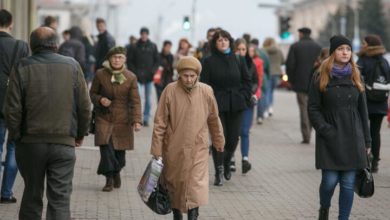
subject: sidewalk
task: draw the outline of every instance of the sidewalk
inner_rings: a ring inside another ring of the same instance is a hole
[[[312,138],[312,142],[309,146],[300,144],[301,138],[299,126],[299,117],[295,94],[291,92],[277,91],[274,116],[266,120],[263,125],[254,124],[251,133],[251,139],[250,160],[252,164],[252,170],[246,175],[241,174],[241,156],[239,145],[236,154],[237,172],[233,174],[232,179],[220,187],[213,186],[214,174],[211,156],[209,161],[210,179],[210,198],[209,205],[200,208],[200,220],[210,219],[215,220],[241,219],[250,220],[290,220],[317,219],[319,205],[318,190],[320,179],[320,172],[314,168],[314,131]],[[89,136],[82,147],[77,150],[77,157],[71,205],[73,219],[94,219],[105,220],[112,219],[133,220],[172,219],[172,215],[162,216],[153,214],[142,202],[137,193],[136,187],[150,157],[149,152],[152,127],[148,127],[135,134],[136,144],[135,150],[126,154],[127,164],[123,171],[122,188],[109,193],[100,191],[106,180],[101,176],[97,176],[96,171],[100,156],[98,148],[93,147],[93,136]],[[382,157],[379,168],[379,173],[374,175],[376,187],[375,195],[367,200],[356,197],[352,211],[351,220],[385,220],[390,218],[390,131],[384,121],[382,133]],[[14,187],[15,196],[18,200],[17,204],[0,205],[0,220],[16,220],[24,185],[19,174]],[[338,205],[338,187],[331,204],[330,219],[337,219]]]

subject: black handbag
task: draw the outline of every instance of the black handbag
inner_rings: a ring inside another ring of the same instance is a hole
[[[368,198],[372,196],[373,196],[375,189],[373,176],[371,172],[371,164],[367,154],[368,165],[367,167],[361,170],[357,171],[356,175],[355,182],[354,190],[357,195],[362,198]]]
[[[172,210],[168,192],[163,185],[164,184],[158,183],[155,189],[151,194],[148,200],[148,201],[144,203],[153,211],[158,214],[163,215],[169,214]]]

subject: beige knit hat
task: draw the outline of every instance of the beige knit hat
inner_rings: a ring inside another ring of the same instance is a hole
[[[180,59],[177,65],[177,70],[180,75],[181,70],[182,71],[188,69],[195,71],[198,76],[200,75],[202,67],[200,62],[199,61],[199,60],[194,57],[190,56],[187,56]]]

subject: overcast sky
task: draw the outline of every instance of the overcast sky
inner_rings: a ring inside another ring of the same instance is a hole
[[[279,3],[279,0],[196,0],[196,16],[197,20],[193,44],[205,38],[208,27],[221,27],[229,31],[235,37],[239,37],[244,33],[250,33],[253,37],[257,37],[261,40],[268,36],[277,37],[277,19],[273,9],[267,8],[259,8],[257,3]],[[120,44],[126,43],[129,35],[139,36],[139,29],[143,26],[149,27],[151,40],[157,41],[158,33],[158,16],[162,17],[160,36],[161,36],[161,41],[167,39],[171,40],[175,46],[181,37],[186,37],[191,40],[191,31],[183,31],[182,24],[185,15],[191,16],[193,0],[130,0],[128,4],[121,5],[112,16],[112,20],[119,20],[118,28],[108,27],[114,33],[116,38]]]

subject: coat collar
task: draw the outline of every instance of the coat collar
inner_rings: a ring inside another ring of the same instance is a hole
[[[374,56],[378,56],[382,55],[386,53],[386,49],[382,46],[369,46],[364,48],[363,48],[356,54],[360,57],[361,56],[366,56],[370,57]]]
[[[6,37],[13,38],[11,34],[10,36],[10,34],[6,32],[0,31],[0,37]]]

